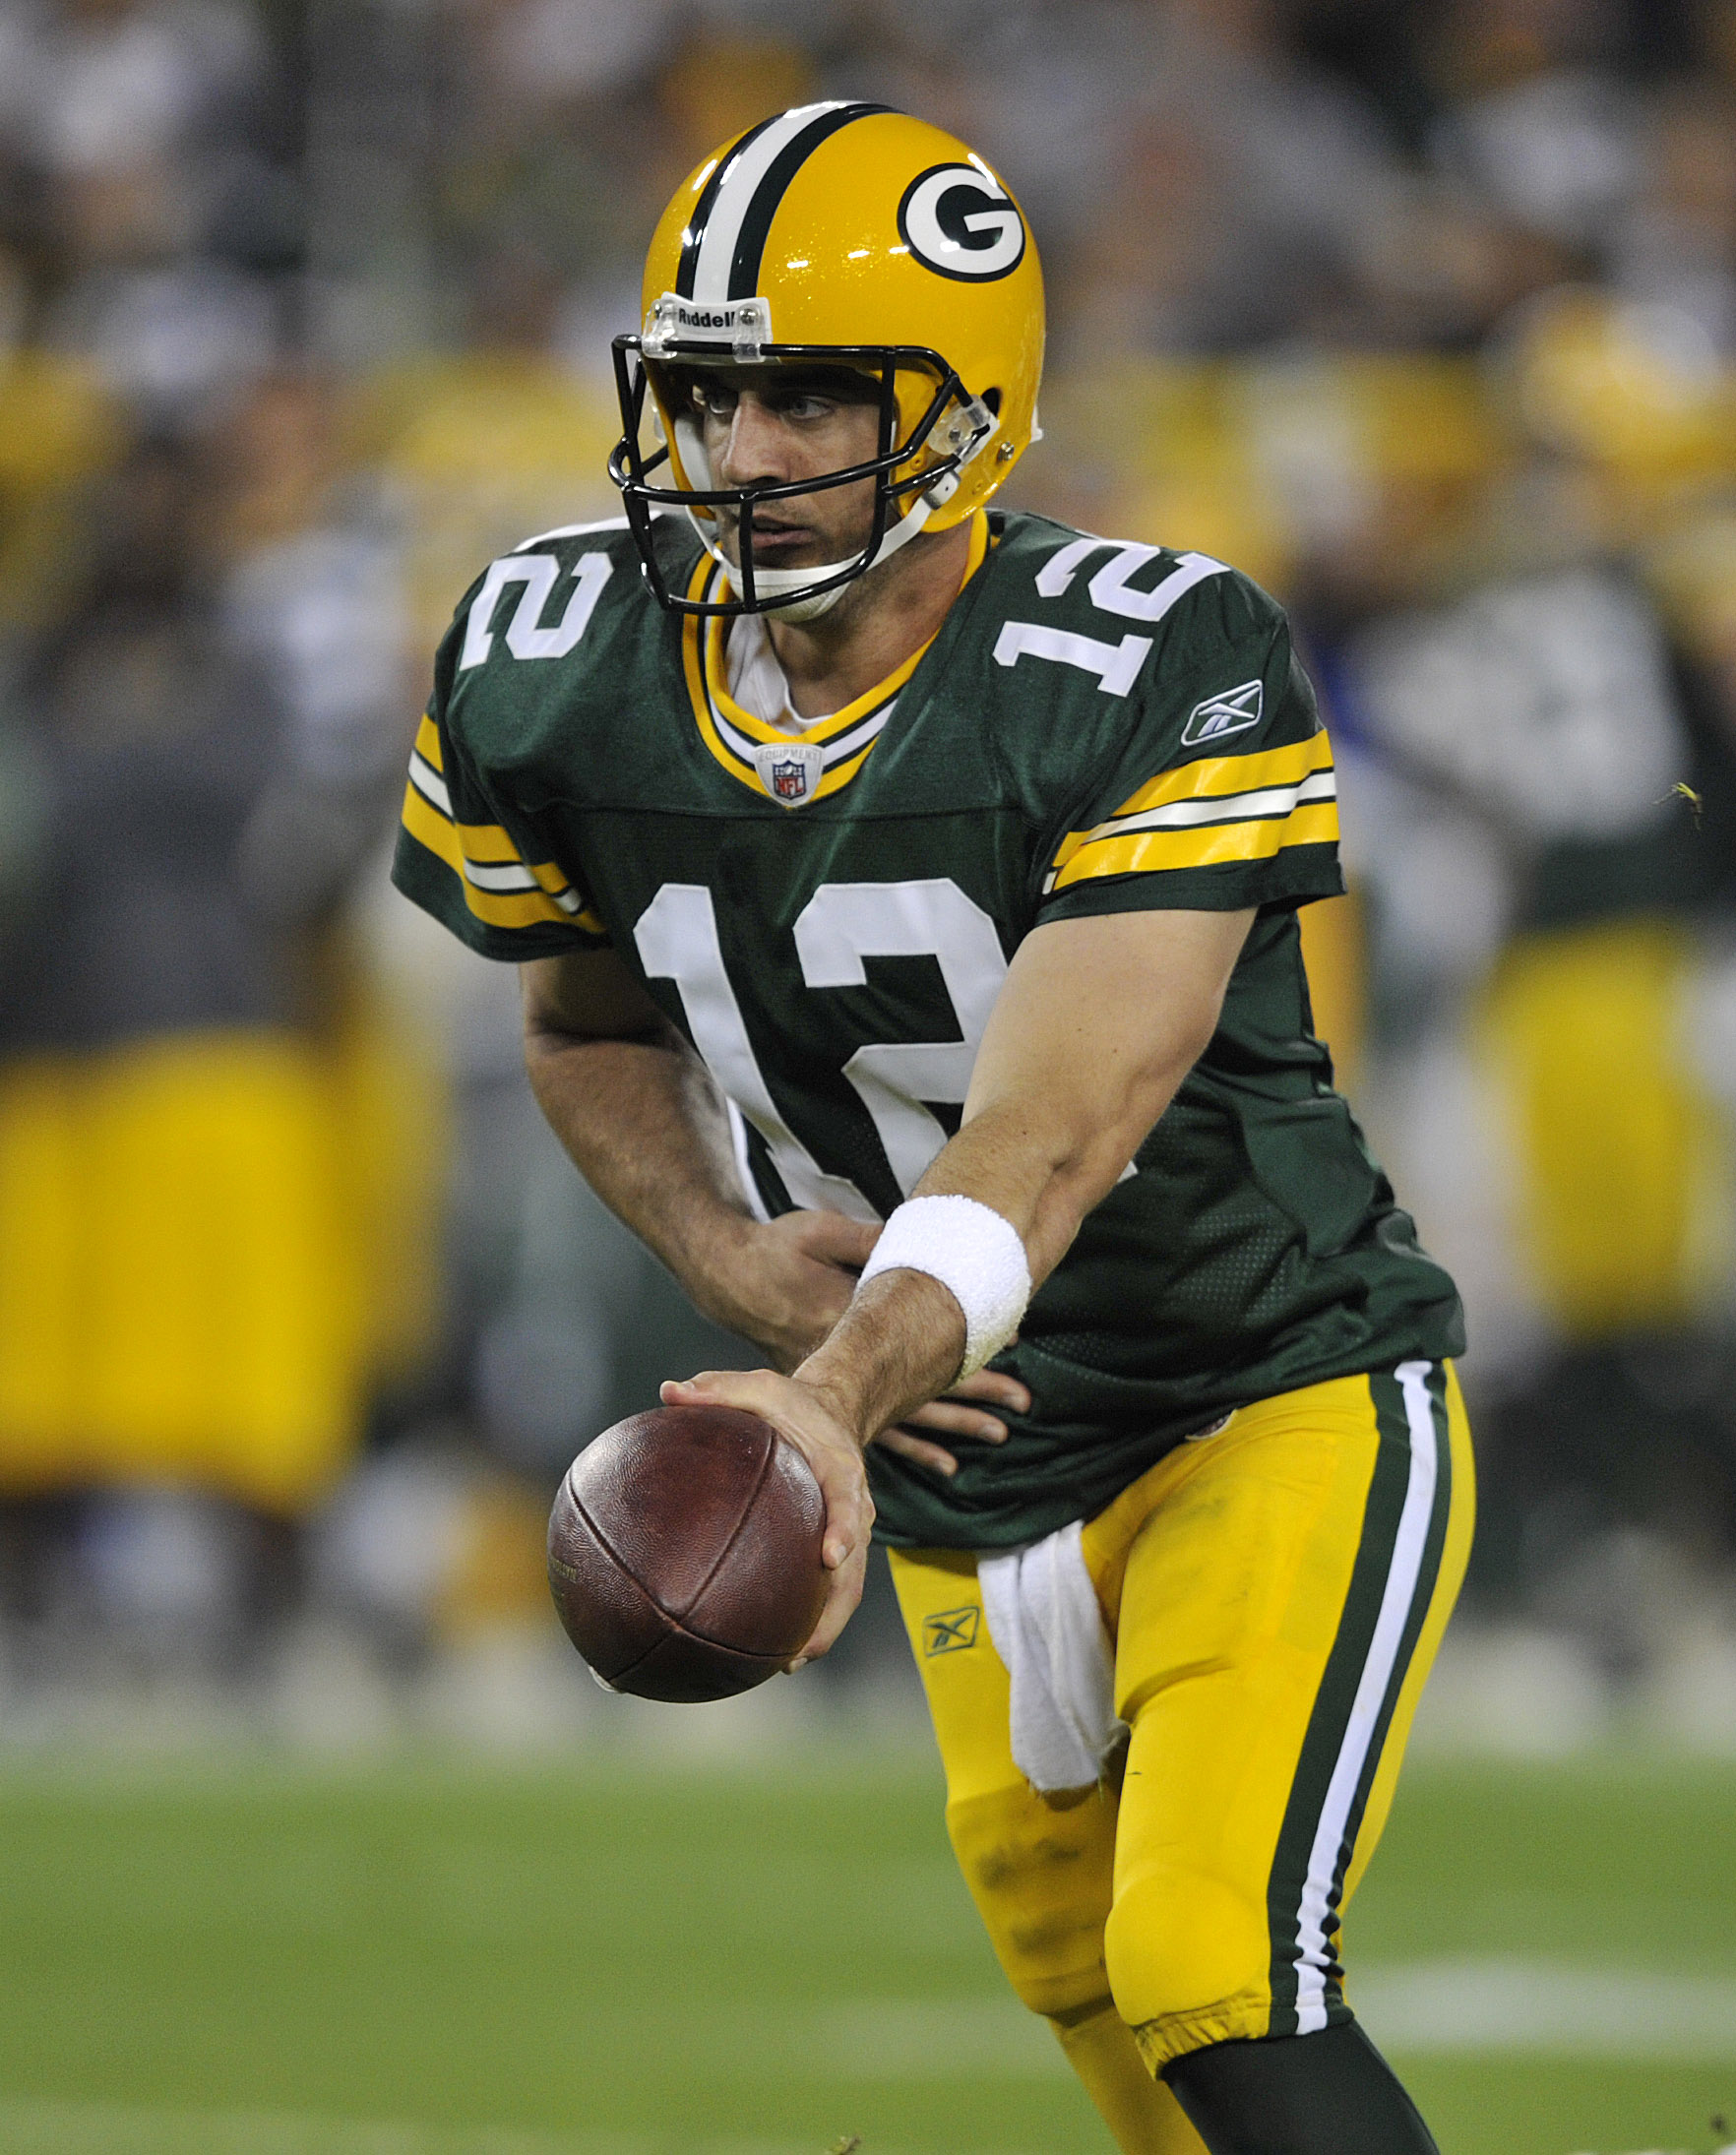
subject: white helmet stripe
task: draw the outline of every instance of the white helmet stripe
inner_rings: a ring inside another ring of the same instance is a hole
[[[815,121],[857,108],[852,100],[829,100],[798,107],[783,113],[742,145],[727,163],[701,236],[692,293],[695,301],[713,304],[728,301],[730,273],[741,234],[760,187],[781,156]]]

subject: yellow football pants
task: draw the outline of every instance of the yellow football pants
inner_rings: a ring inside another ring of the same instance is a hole
[[[1202,2145],[1156,2073],[1179,2055],[1225,2040],[1310,2032],[1345,2020],[1338,1922],[1385,1824],[1414,1709],[1462,1577],[1473,1526],[1473,1468],[1463,1404],[1451,1366],[1417,1361],[1387,1373],[1329,1382],[1242,1408],[1219,1435],[1180,1446],[1084,1527],[1084,1551],[1114,1644],[1117,1709],[1132,1731],[1122,1785],[1042,1797],[1030,1789],[1010,1754],[1010,1680],[987,1632],[971,1552],[893,1552],[892,1570],[947,1769],[949,1835],[999,1958],[1022,2001],[1048,2017],[1121,2147],[1132,2155],[1196,2155]]]

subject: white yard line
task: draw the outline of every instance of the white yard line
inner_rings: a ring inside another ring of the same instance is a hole
[[[1516,1957],[1374,1965],[1353,1972],[1348,1995],[1374,2040],[1397,2056],[1429,2054],[1535,2056],[1664,2063],[1736,2063],[1736,1978],[1692,1976]],[[1010,2000],[858,2001],[821,2016],[806,2070],[873,2080],[1063,2075],[1069,2070],[1049,2031]]]
[[[977,2000],[855,2001],[820,2015],[807,2070],[853,2079],[878,2080],[1069,2076],[1071,2069],[1048,2027],[1009,1997]]]
[[[1352,1975],[1346,1991],[1374,2040],[1397,2054],[1442,2053],[1518,2054],[1678,2063],[1736,2063],[1736,1977],[1697,1977],[1542,1959],[1489,1958],[1372,1967]]]

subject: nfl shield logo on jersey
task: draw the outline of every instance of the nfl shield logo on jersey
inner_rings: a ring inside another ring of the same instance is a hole
[[[814,796],[824,771],[824,752],[819,747],[793,742],[763,745],[755,751],[754,760],[764,788],[771,797],[787,807],[800,806]]]

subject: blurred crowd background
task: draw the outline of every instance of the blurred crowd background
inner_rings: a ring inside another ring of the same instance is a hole
[[[581,1724],[589,1689],[549,1621],[539,1548],[549,1490],[572,1450],[673,1372],[749,1354],[709,1330],[567,1169],[520,1076],[514,980],[442,938],[384,883],[403,771],[444,621],[480,565],[532,530],[613,511],[608,337],[635,326],[641,253],[660,205],[704,153],[770,110],[818,95],[869,95],[938,120],[982,149],[1023,199],[1043,250],[1053,304],[1044,441],[1011,497],[1100,531],[1207,550],[1246,568],[1288,603],[1337,740],[1352,895],[1306,917],[1323,1022],[1377,1149],[1466,1295],[1483,1482],[1482,1533],[1440,1715],[1474,1736],[1566,1745],[1618,1724],[1736,1748],[1736,0],[0,0],[0,1744],[95,1729],[225,1726],[359,1738],[447,1716],[510,1740]],[[802,1683],[833,1705],[895,1682],[896,1627],[878,1590],[833,1668]]]

